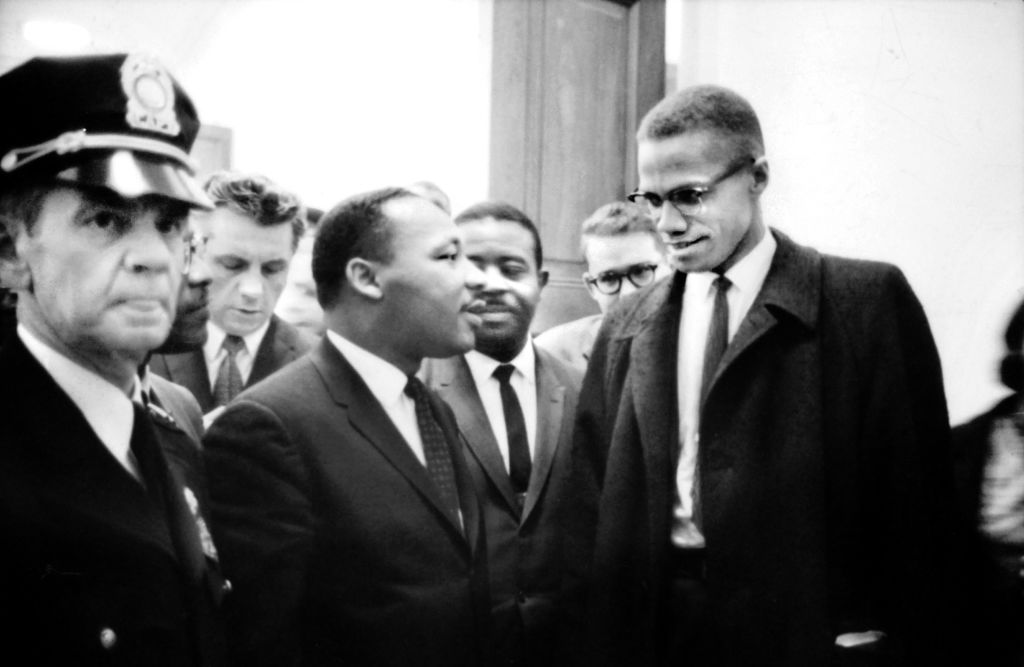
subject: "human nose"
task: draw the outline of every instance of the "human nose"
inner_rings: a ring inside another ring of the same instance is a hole
[[[262,296],[263,290],[263,281],[261,276],[253,269],[242,274],[239,279],[239,291],[242,297],[247,299],[254,300],[258,299]]]
[[[210,284],[212,280],[212,275],[208,266],[201,253],[193,253],[186,277],[188,285],[193,288],[206,286]]]
[[[128,244],[125,261],[129,269],[134,272],[165,272],[170,270],[172,265],[176,265],[179,273],[182,268],[183,258],[183,243],[181,239],[170,240],[158,231],[152,221],[137,221],[133,226],[132,232],[125,238]]]
[[[488,281],[487,277],[474,263],[463,258],[464,278],[464,283],[467,288],[473,291],[482,290]]]
[[[669,235],[679,233],[685,233],[690,225],[688,219],[675,206],[668,202],[666,202],[660,207],[660,211],[655,215],[656,221],[656,227],[659,233],[665,235]]]
[[[503,291],[507,289],[507,282],[499,267],[491,265],[484,268],[479,269],[484,278],[484,291],[492,292]]]

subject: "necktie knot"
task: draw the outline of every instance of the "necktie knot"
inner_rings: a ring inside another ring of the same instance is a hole
[[[408,377],[407,383],[403,390],[404,394],[418,403],[424,396],[425,388],[421,380],[420,380],[414,375]]]
[[[245,343],[244,339],[236,335],[228,335],[224,340],[222,347],[227,352],[229,356],[234,357],[239,352],[245,349]]]
[[[500,384],[509,384],[511,376],[515,370],[514,366],[510,364],[500,364],[495,369],[493,373],[493,377],[498,380]]]
[[[717,278],[714,280],[713,284],[717,292],[727,292],[732,284],[729,278],[728,278],[723,274],[719,274]]]

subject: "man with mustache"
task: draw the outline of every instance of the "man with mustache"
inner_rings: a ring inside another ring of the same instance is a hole
[[[666,245],[673,276],[641,290],[611,309],[598,336],[582,390],[573,457],[574,497],[567,562],[588,593],[581,607],[587,640],[578,642],[590,664],[819,666],[836,664],[939,665],[950,660],[951,477],[948,422],[938,355],[923,310],[901,272],[892,265],[822,255],[767,226],[761,203],[770,175],[760,125],[752,106],[734,91],[715,86],[696,86],[669,96],[647,113],[637,132],[639,185],[629,199],[648,208]]]
[[[222,171],[211,176],[204,189],[216,206],[212,213],[196,216],[196,222],[207,241],[202,254],[211,274],[208,338],[200,350],[154,356],[150,365],[154,372],[190,389],[206,415],[228,403],[242,389],[258,382],[308,351],[311,343],[307,336],[272,313],[284,288],[290,263],[304,231],[303,210],[298,198],[262,176]]]
[[[353,195],[326,213],[321,220],[313,251],[313,272],[328,331],[311,353],[239,396],[210,427],[204,442],[214,505],[216,537],[235,589],[228,619],[229,648],[237,665],[268,665],[465,666],[482,664],[488,613],[484,527],[472,482],[460,450],[455,421],[450,410],[414,376],[424,357],[447,357],[471,349],[480,317],[470,310],[483,276],[465,257],[461,232],[446,213],[427,200],[399,187]]]
[[[0,555],[0,637],[30,665],[223,665],[223,639],[219,608],[226,588],[204,518],[205,489],[199,450],[180,425],[146,403],[136,372],[151,350],[162,344],[170,331],[181,281],[192,256],[184,238],[190,209],[212,207],[197,183],[188,154],[200,126],[192,101],[159,62],[146,55],[117,54],[66,58],[35,58],[0,76],[0,98],[8,102],[0,132],[0,282],[17,293],[17,332],[0,353],[0,528],[6,544]]]
[[[493,628],[492,642],[498,665],[554,665],[553,649],[560,617],[559,594],[561,583],[561,531],[556,516],[563,500],[577,396],[582,375],[533,345],[529,329],[546,280],[540,236],[533,222],[521,211],[506,203],[487,201],[470,207],[454,218],[464,236],[466,256],[486,277],[476,291],[481,324],[477,331],[475,349],[455,358],[429,360],[423,369],[424,378],[453,409],[464,439],[465,453],[483,508],[487,532]]]

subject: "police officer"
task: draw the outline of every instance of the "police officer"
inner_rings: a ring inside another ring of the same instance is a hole
[[[0,76],[3,117],[0,132],[0,283],[17,294],[17,331],[0,352],[0,576],[0,635],[6,650],[22,656],[25,664],[126,665],[214,665],[223,663],[219,611],[226,586],[217,569],[215,549],[203,518],[206,497],[194,443],[164,412],[146,407],[136,374],[147,353],[165,341],[173,321],[180,283],[191,259],[185,237],[189,210],[210,207],[196,181],[188,154],[200,125],[192,101],[162,66],[150,57],[121,54],[70,58],[35,58]]]

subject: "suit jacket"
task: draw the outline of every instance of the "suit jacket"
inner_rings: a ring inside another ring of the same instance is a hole
[[[564,505],[576,403],[582,375],[544,351],[536,348],[537,424],[535,451],[528,490],[520,509],[496,440],[464,356],[440,360],[428,360],[422,371],[425,380],[452,408],[462,434],[466,459],[482,504],[486,526],[494,640],[499,664],[549,665],[560,614],[558,598],[561,586],[562,543],[558,513]]]
[[[433,395],[434,409],[451,445],[465,530],[446,511],[428,473],[360,377],[326,337],[312,352],[266,381],[240,395],[210,427],[203,446],[213,495],[216,538],[234,589],[229,616],[229,648],[239,665],[477,665],[482,658],[478,640],[487,624],[486,556],[482,519],[466,465],[457,447],[457,427],[449,409]]]
[[[581,374],[585,372],[596,336],[603,320],[603,314],[596,314],[558,325],[545,331],[536,337],[534,341],[536,346],[546,350],[560,360],[578,370]]]
[[[1024,653],[1024,643],[1021,639],[1021,629],[1024,625],[1024,581],[1015,573],[1008,570],[999,560],[1024,557],[1024,553],[994,543],[979,530],[982,492],[985,468],[990,456],[992,428],[998,420],[1012,416],[1021,406],[1020,394],[1013,394],[998,402],[992,409],[953,429],[953,449],[958,519],[967,536],[965,543],[965,566],[961,571],[967,597],[962,605],[963,613],[960,626],[966,635],[968,652],[963,663],[999,666],[1019,666]]]
[[[839,634],[873,629],[888,633],[880,649],[897,665],[942,664],[947,659],[951,484],[948,422],[938,356],[923,311],[900,271],[891,265],[823,256],[773,231],[779,244],[763,287],[727,349],[702,407],[699,440],[699,485],[706,542],[706,584],[722,665],[846,665],[833,641]],[[669,542],[678,441],[676,354],[684,273],[679,273],[634,294],[605,317],[582,388],[573,463],[573,497],[581,499],[568,524],[570,565],[590,564],[590,570],[573,573],[572,582],[589,582],[586,622],[596,663],[658,664],[664,649]]]
[[[156,437],[169,471],[167,501],[177,510],[170,519],[143,487],[114,459],[89,426],[81,412],[15,336],[0,355],[0,423],[4,424],[0,459],[0,526],[6,546],[0,559],[0,637],[31,665],[219,665],[224,659],[220,606],[224,585],[211,550],[205,555],[198,523],[206,498],[198,451],[193,441],[173,423],[156,415],[153,419]],[[197,503],[194,511],[186,505],[186,489]]]
[[[203,414],[196,399],[189,390],[154,373],[149,373],[150,393],[151,405],[165,412],[166,416],[173,421],[194,440],[196,447],[200,445],[204,430],[203,423]]]
[[[253,366],[245,387],[250,387],[306,353],[312,344],[306,335],[290,324],[274,315],[255,356]],[[150,361],[150,367],[153,372],[186,388],[195,396],[204,415],[215,407],[211,388],[210,377],[202,349],[196,351],[167,355],[153,355]]]

